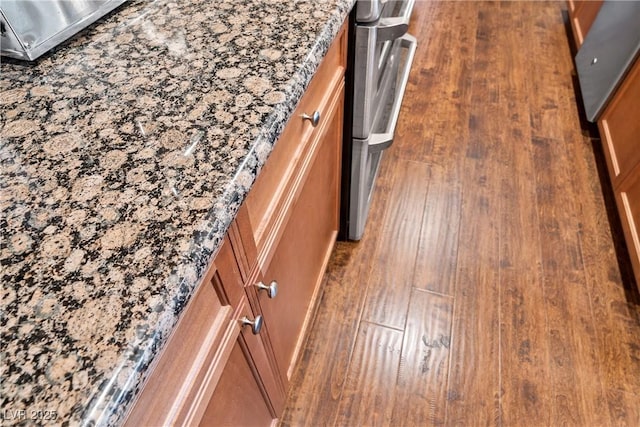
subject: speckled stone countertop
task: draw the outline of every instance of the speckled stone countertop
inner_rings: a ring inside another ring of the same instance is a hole
[[[252,183],[355,0],[158,0],[127,2],[116,11],[29,66],[4,59],[0,69],[0,205],[1,327],[2,349],[0,368],[3,424],[115,425],[121,422],[148,372],[147,368],[162,347],[196,287]]]

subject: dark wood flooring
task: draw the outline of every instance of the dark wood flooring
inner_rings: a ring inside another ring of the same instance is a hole
[[[599,143],[581,125],[574,88],[574,71],[561,2],[416,2],[410,30],[420,41],[394,143],[383,160],[365,237],[358,243],[339,241],[327,272],[324,291],[310,335],[295,372],[282,425],[295,426],[503,425],[508,426],[640,426],[640,304],[620,235]]]

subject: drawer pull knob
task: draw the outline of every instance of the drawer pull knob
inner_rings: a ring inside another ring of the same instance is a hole
[[[254,320],[251,320],[245,316],[240,319],[240,320],[242,327],[249,325],[251,325],[251,330],[254,335],[255,335],[259,334],[263,324],[263,319],[262,315],[257,315]]]
[[[271,299],[276,297],[278,290],[278,285],[276,281],[272,281],[268,286],[266,285],[262,282],[260,282],[255,285],[258,289],[260,291],[265,291],[267,292],[267,296]]]
[[[320,118],[320,112],[316,110],[311,116],[305,113],[302,114],[303,121],[304,120],[309,120],[311,123],[313,127],[315,127],[319,124]]]

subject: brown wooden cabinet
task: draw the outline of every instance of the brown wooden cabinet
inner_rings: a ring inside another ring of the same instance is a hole
[[[634,170],[640,161],[640,61],[636,61],[632,69],[602,115],[598,123],[605,150],[606,157],[614,187],[619,186],[626,176]]]
[[[604,0],[570,0],[566,3],[568,4],[569,14],[571,21],[571,25],[575,42],[577,48],[580,48],[600,9]]]
[[[338,228],[338,196],[340,153],[340,136],[343,111],[334,107],[343,103],[343,88],[341,84],[335,91],[331,100],[334,106],[328,110],[333,112],[332,117],[327,117],[324,131],[319,133],[310,169],[297,199],[291,208],[291,212],[278,242],[268,257],[271,261],[261,269],[266,283],[277,281],[278,293],[275,298],[269,298],[267,292],[258,292],[259,310],[264,314],[265,322],[273,347],[277,364],[281,373],[283,384],[287,386],[306,326],[309,322],[327,262],[335,241]]]
[[[612,182],[618,209],[637,282],[640,283],[640,243],[638,232],[640,224],[640,60],[636,60],[630,71],[605,109],[598,123],[610,177]]]
[[[214,393],[200,421],[200,425],[205,427],[212,426],[263,426],[270,425],[274,418],[267,403],[264,399],[251,367],[251,356],[247,349],[238,342],[236,342]]]
[[[278,371],[283,389],[287,389],[292,370],[307,327],[310,322],[324,271],[335,241],[339,224],[339,196],[344,90],[347,34],[345,26],[340,32],[303,97],[241,209],[237,219],[249,275],[247,282],[250,299],[256,312],[263,314],[266,330],[262,340],[272,349],[274,368]],[[268,284],[277,282],[278,292],[274,299],[255,285],[261,283]],[[310,119],[316,112],[319,118],[316,124]]]
[[[283,410],[291,372],[312,316],[325,269],[337,235],[339,216],[339,195],[347,28],[345,24],[333,43],[233,222],[210,269],[186,308],[166,347],[158,358],[149,378],[126,420],[126,425],[247,425],[264,426],[272,424]],[[273,299],[256,285],[278,282],[278,294]],[[263,322],[260,330],[252,331],[252,325],[242,325],[260,317]]]
[[[261,404],[268,409],[272,420],[276,417],[276,410],[281,409],[284,397],[282,392],[278,393],[277,381],[269,363],[262,342],[242,328],[240,321],[243,317],[254,318],[243,290],[243,281],[235,259],[229,238],[225,238],[214,263],[186,308],[166,347],[158,359],[153,371],[128,418],[125,423],[132,426],[149,425],[178,425],[189,426],[198,424],[207,411],[214,393],[220,394],[216,387],[220,378],[230,376],[226,371],[226,362],[239,347],[246,355],[250,351],[253,356],[244,358],[245,366],[239,366],[242,359],[235,357],[232,370],[250,371],[254,377],[242,387],[253,389],[253,394],[261,397]]]
[[[282,410],[285,396],[278,386],[275,374],[270,365],[266,350],[259,336],[253,333],[251,327],[244,327],[232,346],[231,354],[224,364],[220,364],[220,375],[212,395],[199,409],[203,412],[195,420],[202,426],[267,426],[272,424]],[[256,318],[245,303],[243,309],[242,316],[252,320]],[[187,425],[194,425],[190,421]]]
[[[616,199],[629,252],[637,283],[640,284],[640,238],[638,231],[640,228],[640,167],[637,167],[620,186],[616,192]]]

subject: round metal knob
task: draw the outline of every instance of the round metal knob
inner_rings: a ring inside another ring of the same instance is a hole
[[[598,58],[596,57],[594,57],[591,62],[591,65],[595,65],[598,61]]]
[[[263,324],[263,319],[262,315],[257,315],[254,320],[251,320],[245,316],[240,319],[240,320],[242,327],[249,325],[251,325],[251,329],[253,334],[255,335],[259,334]]]
[[[262,282],[255,284],[259,291],[266,291],[267,295],[270,299],[274,298],[277,294],[278,290],[278,285],[276,281],[272,281],[268,286],[266,285]]]
[[[305,113],[302,114],[303,121],[304,120],[309,120],[311,123],[313,127],[315,127],[319,124],[320,118],[320,112],[316,110],[311,116]]]

